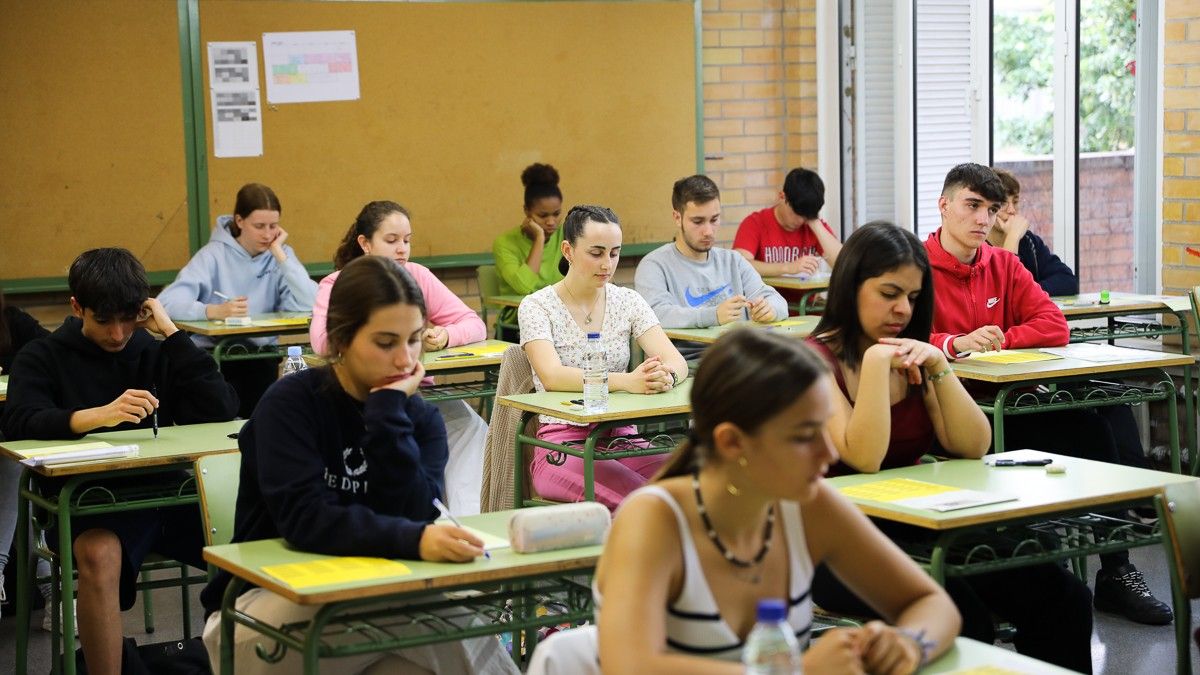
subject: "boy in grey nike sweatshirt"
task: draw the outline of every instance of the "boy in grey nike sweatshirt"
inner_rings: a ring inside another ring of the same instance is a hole
[[[664,328],[703,328],[719,325],[717,307],[732,296],[743,296],[748,303],[765,299],[774,311],[772,321],[787,318],[788,309],[785,299],[773,288],[767,285],[746,259],[738,253],[729,249],[709,248],[704,262],[684,257],[673,242],[655,249],[640,261],[635,274],[635,288],[648,302]],[[737,320],[747,320],[751,316],[744,310],[737,315]]]

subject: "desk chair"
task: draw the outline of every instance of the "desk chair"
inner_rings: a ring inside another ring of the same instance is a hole
[[[233,452],[206,456],[199,459],[194,463],[194,467],[201,507],[201,515],[204,528],[205,542],[207,546],[226,544],[231,542],[234,528],[235,508],[240,476],[241,452]]]
[[[483,482],[481,493],[481,508],[483,512],[511,509],[514,502],[514,488],[515,455],[532,457],[532,452],[515,452],[512,443],[522,416],[520,411],[504,406],[494,405],[489,418],[489,427],[484,447],[484,459]],[[496,397],[533,392],[534,388],[531,367],[522,347],[515,345],[507,348],[503,355],[498,376]],[[522,433],[532,435],[536,429],[537,421],[535,417],[526,426]],[[528,477],[527,466],[522,469]],[[527,477],[523,484],[530,484]]]
[[[1163,531],[1163,544],[1167,554],[1172,583],[1177,655],[1177,674],[1186,675],[1191,673],[1191,622],[1190,599],[1200,598],[1200,481],[1168,485],[1162,494],[1154,497]]]
[[[500,295],[499,280],[496,269],[494,265],[482,265],[477,268],[477,281],[481,298],[482,317],[486,326],[488,322],[488,315],[489,303],[485,300],[489,297]],[[519,331],[518,325],[501,321],[497,318],[493,335],[497,339],[503,339],[503,331]],[[493,306],[502,312],[503,308]]]

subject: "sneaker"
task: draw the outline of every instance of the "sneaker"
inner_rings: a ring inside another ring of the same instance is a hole
[[[1170,607],[1153,596],[1145,583],[1142,573],[1131,563],[1127,563],[1112,570],[1102,569],[1097,573],[1094,597],[1094,605],[1097,610],[1121,615],[1135,622],[1150,625],[1169,625],[1173,619],[1173,613]]]
[[[51,608],[49,601],[47,601],[43,615],[42,627],[44,631],[49,632],[53,631]],[[77,637],[79,633],[77,606],[73,604],[75,611],[74,615],[76,619],[74,629],[74,633]],[[61,608],[60,610],[59,624],[61,629],[62,622],[61,617]]]

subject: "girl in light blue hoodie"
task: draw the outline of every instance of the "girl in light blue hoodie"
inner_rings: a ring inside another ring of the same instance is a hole
[[[318,288],[291,247],[285,244],[288,234],[279,224],[281,209],[280,202],[271,187],[251,182],[238,191],[233,214],[219,217],[208,243],[200,249],[158,297],[170,317],[177,320],[211,320],[284,311],[311,312]],[[242,402],[241,416],[248,417],[261,394],[276,377],[277,361],[269,359],[222,363],[222,372],[238,392]],[[203,346],[211,346],[211,341],[195,335],[193,339]],[[258,339],[256,344],[274,341]]]

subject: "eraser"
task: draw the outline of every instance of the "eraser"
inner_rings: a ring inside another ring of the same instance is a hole
[[[1045,466],[1046,473],[1051,474],[1064,474],[1066,471],[1066,467],[1061,464],[1056,464],[1052,463]]]
[[[233,316],[225,318],[225,326],[252,326],[252,319],[248,316]]]

